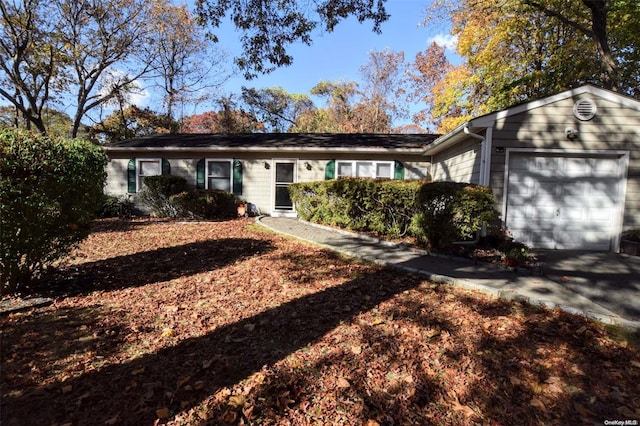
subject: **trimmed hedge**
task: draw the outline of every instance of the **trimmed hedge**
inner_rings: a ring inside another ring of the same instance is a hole
[[[394,238],[410,235],[425,243],[429,243],[434,250],[442,250],[448,248],[453,242],[471,239],[484,223],[491,223],[495,219],[494,198],[490,188],[477,185],[448,182],[429,182],[412,180],[380,180],[356,178],[343,178],[335,180],[291,184],[289,188],[291,197],[295,204],[298,215],[304,220],[359,231],[372,232],[382,236]]]
[[[220,190],[194,190],[173,195],[169,199],[169,203],[177,209],[179,215],[188,216],[204,219],[223,219],[232,218],[237,216],[237,206],[235,198],[232,193]]]
[[[468,240],[473,238],[475,233],[480,230],[483,224],[492,223],[496,216],[494,195],[489,187],[464,183],[448,182],[435,182],[421,186],[418,197],[419,212],[415,219],[416,224],[420,229],[422,234],[435,250],[439,250],[449,247],[456,241]]]
[[[413,217],[417,212],[417,194],[422,182],[406,180],[379,180],[359,178],[341,178],[341,179],[317,182],[296,183],[289,186],[290,195],[295,204],[297,213],[303,220],[340,227],[358,231],[368,231],[392,237],[400,237],[409,233]]]

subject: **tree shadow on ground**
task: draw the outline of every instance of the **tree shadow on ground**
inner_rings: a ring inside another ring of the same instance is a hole
[[[419,303],[417,299],[407,298],[389,309],[382,307],[356,320],[349,331],[358,338],[347,341],[325,337],[323,344],[314,354],[306,354],[287,364],[263,369],[253,384],[237,390],[242,402],[230,397],[211,402],[199,412],[190,414],[189,424],[205,425],[230,423],[250,424],[258,419],[268,419],[275,424],[366,424],[373,419],[378,425],[493,424],[598,424],[607,419],[636,419],[640,398],[628,392],[637,389],[640,372],[632,363],[637,362],[637,352],[615,345],[605,344],[603,327],[585,318],[503,300],[460,296],[459,303],[487,319],[486,323],[472,323],[448,310],[446,290],[426,291],[422,285],[398,292],[395,298],[401,298],[407,293],[423,292],[436,303]],[[520,321],[509,323],[512,317],[519,317]]]
[[[96,290],[105,291],[142,286],[150,283],[167,281],[217,269],[232,263],[274,249],[269,242],[250,238],[224,238],[196,242],[126,255],[118,256],[103,260],[68,266],[50,280],[34,287],[34,291],[40,295],[54,297],[83,295]]]
[[[19,381],[15,381],[11,384],[14,392],[37,387],[36,393],[42,394],[50,383],[32,383],[31,375],[36,372],[53,371],[57,369],[59,364],[75,359],[79,366],[87,361],[100,363],[96,356],[104,358],[120,350],[120,346],[124,341],[123,325],[104,307],[95,305],[81,308],[58,308],[50,307],[22,315],[14,321],[10,319],[2,323],[2,352],[3,376],[19,377]],[[38,355],[31,356],[28,363],[24,362],[25,353]],[[3,380],[3,389],[8,382]],[[23,397],[30,397],[28,392]]]
[[[337,286],[302,297],[216,330],[201,337],[183,340],[175,346],[120,364],[112,364],[50,386],[43,391],[30,395],[7,394],[2,400],[3,424],[45,423],[102,424],[113,419],[114,423],[138,425],[153,424],[158,409],[167,407],[172,415],[189,409],[221,388],[231,386],[266,366],[272,365],[295,351],[312,343],[340,324],[392,297],[396,294],[419,285],[420,278],[407,276],[398,281],[395,271],[380,270]],[[389,284],[372,288],[371,282],[388,282]],[[61,387],[70,391],[60,393]]]

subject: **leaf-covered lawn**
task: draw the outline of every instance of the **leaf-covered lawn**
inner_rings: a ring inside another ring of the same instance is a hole
[[[161,423],[176,425],[260,424],[333,425],[603,424],[604,420],[640,418],[640,352],[637,347],[613,339],[602,326],[581,317],[496,299],[428,282],[416,276],[348,259],[312,246],[265,232],[249,219],[215,223],[183,223],[152,221],[102,221],[49,289],[58,295],[53,305],[0,317],[2,348],[2,424],[141,425]]]

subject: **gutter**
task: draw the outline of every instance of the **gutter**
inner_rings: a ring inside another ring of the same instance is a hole
[[[465,137],[464,133],[464,128],[468,126],[471,123],[467,121],[454,129],[448,133],[440,137],[426,147],[423,151],[423,155],[433,155],[449,147],[454,145]]]
[[[349,152],[375,153],[384,154],[388,153],[409,154],[422,154],[425,148],[364,148],[342,147],[328,148],[324,147],[312,148],[271,147],[213,147],[209,146],[199,147],[113,147],[103,146],[108,153],[150,152],[161,152],[165,151],[170,152],[256,152],[301,153],[321,153],[336,152],[340,153]]]

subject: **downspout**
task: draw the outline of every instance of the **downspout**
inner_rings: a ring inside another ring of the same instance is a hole
[[[468,126],[465,125],[463,129],[464,133],[476,139],[480,140],[480,147],[481,145],[480,154],[480,168],[479,185],[487,185],[486,168],[485,166],[486,162],[486,138],[479,134],[473,133],[469,130]]]
[[[474,138],[480,140],[480,168],[479,185],[486,185],[486,181],[487,181],[485,168],[486,158],[486,140],[484,136],[474,133],[470,131],[466,124],[463,129],[464,133],[469,136]],[[460,245],[472,245],[478,243],[482,235],[486,234],[486,227],[483,225],[480,231],[476,232],[476,238],[471,241],[464,241],[456,242],[453,244]]]

